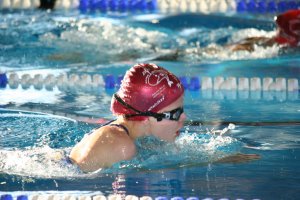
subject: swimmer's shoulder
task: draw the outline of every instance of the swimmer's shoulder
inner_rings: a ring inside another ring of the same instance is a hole
[[[89,136],[88,146],[93,150],[97,151],[101,153],[117,153],[122,152],[126,154],[124,155],[131,155],[134,151],[135,153],[135,145],[134,141],[127,133],[123,128],[116,126],[104,126],[97,129],[90,135]]]
[[[77,165],[84,171],[93,171],[105,167],[109,167],[113,164],[120,161],[125,160],[130,160],[135,155],[136,151],[135,144],[133,140],[127,135],[126,131],[119,127],[115,126],[104,126],[89,134],[85,140],[82,144],[78,143],[78,147],[75,146],[71,153],[70,157],[74,160]]]
[[[123,160],[130,159],[134,156],[136,151],[135,146],[135,141],[129,136],[127,131],[123,128],[118,126],[106,126],[101,128],[103,130],[98,130],[100,131],[101,139],[100,138],[101,143],[105,143],[109,146],[105,149],[109,152],[107,153],[112,152],[117,154],[121,154],[123,155],[119,158]]]
[[[100,144],[105,144],[106,147],[104,151],[108,153],[112,153],[120,160],[127,160],[132,158],[135,154],[136,153],[135,142],[128,134],[126,130],[125,131],[122,127],[114,126],[105,126],[101,128],[100,127],[99,132],[101,136],[98,141]]]

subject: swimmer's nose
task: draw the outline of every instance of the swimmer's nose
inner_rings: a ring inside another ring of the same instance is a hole
[[[178,123],[180,129],[183,128],[184,124],[184,122],[186,119],[187,118],[185,113],[182,113],[180,116]]]
[[[180,117],[179,120],[179,121],[184,122],[185,121],[187,117],[185,113],[183,112]]]

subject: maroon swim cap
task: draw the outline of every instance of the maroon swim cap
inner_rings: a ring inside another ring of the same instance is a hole
[[[146,111],[156,112],[169,105],[175,101],[184,94],[184,89],[180,81],[176,76],[165,69],[154,64],[137,64],[127,71],[122,81],[121,87],[117,93],[118,96],[127,104],[141,112],[148,112]],[[111,110],[113,114],[118,115],[133,114],[137,114],[137,112],[125,106],[113,97],[111,104]],[[129,119],[134,120],[144,120],[148,117],[141,116],[136,116]]]
[[[286,12],[277,16],[276,20],[277,26],[278,24],[279,31],[275,39],[278,44],[286,44],[292,46],[297,46],[300,40],[300,10],[290,10]]]

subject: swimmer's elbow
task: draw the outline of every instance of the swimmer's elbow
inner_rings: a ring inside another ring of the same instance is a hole
[[[83,154],[75,148],[73,148],[69,156],[69,157],[72,162],[73,163],[78,165],[79,166],[84,165],[85,162],[86,164],[86,160],[87,156]]]
[[[87,172],[93,171],[95,170],[91,168],[91,163],[89,154],[81,149],[74,147],[70,153],[69,158],[72,162],[72,163],[77,165],[82,171]]]
[[[100,169],[101,168],[105,168],[110,167],[114,164],[121,161],[126,160],[131,160],[135,156],[136,152],[136,147],[132,141],[122,142],[119,141],[115,143],[111,143],[107,146],[102,144],[103,145],[95,145],[93,149],[92,147],[88,148],[85,146],[75,146],[72,150],[69,156],[70,160],[79,167],[82,171],[87,172],[92,172]]]
[[[88,156],[84,156],[76,154],[71,152],[69,156],[69,157],[73,164],[77,165],[82,171],[87,173],[88,172],[92,172],[97,170],[102,167],[98,165],[98,163],[93,162]]]

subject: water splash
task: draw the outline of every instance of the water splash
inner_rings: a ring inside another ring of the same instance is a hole
[[[227,132],[234,129],[234,124],[231,124],[222,130],[218,130],[213,133],[210,131],[206,132],[201,130],[196,132],[191,131],[188,126],[176,140],[175,143],[168,143],[160,140],[154,137],[149,137],[149,136],[138,139],[136,143],[138,151],[138,154],[130,161],[123,161],[114,165],[109,171],[116,169],[130,169],[134,168],[151,169],[159,169],[169,167],[181,167],[189,165],[201,165],[214,162],[220,159],[238,153],[243,146],[243,143],[232,137],[222,135]],[[223,134],[216,134],[217,132]]]
[[[28,68],[34,66],[40,67],[55,64],[56,67],[58,62],[63,66],[73,64],[91,65],[130,61],[170,60],[174,60],[190,62],[201,62],[205,61],[210,62],[228,60],[267,58],[278,56],[279,46],[274,46],[266,48],[256,46],[253,52],[242,51],[238,52],[233,52],[229,50],[224,45],[231,44],[252,36],[258,37],[263,36],[271,37],[275,35],[275,31],[266,31],[252,28],[250,29],[239,29],[231,27],[214,28],[200,27],[195,27],[178,30],[171,30],[167,28],[141,24],[137,21],[115,20],[108,18],[76,18],[73,16],[57,17],[49,15],[38,14],[34,15],[20,15],[16,14],[11,16],[4,16],[4,20],[0,20],[0,25],[4,27],[9,27],[6,31],[0,34],[4,39],[0,47],[6,50],[6,54],[0,57],[0,63],[4,66],[19,66],[23,68]]]
[[[0,146],[0,173],[12,174],[26,176],[43,177],[47,178],[52,177],[67,177],[78,176],[78,169],[74,166],[67,163],[66,158],[70,146],[74,145],[81,137],[85,133],[91,130],[94,126],[80,123],[68,118],[36,112],[30,112],[4,109],[0,109],[0,131],[1,135]]]
[[[173,41],[170,36],[162,32],[154,30],[148,30],[139,27],[135,28],[124,24],[117,23],[113,23],[109,21],[86,22],[86,20],[77,20],[72,28],[62,31],[60,35],[57,35],[49,32],[40,37],[40,41],[44,44],[50,47],[53,47],[60,51],[60,54],[54,55],[49,55],[48,59],[76,62],[91,60],[95,63],[112,62],[130,60],[157,53],[157,49],[161,49],[164,46],[172,46]],[[80,49],[80,51],[76,51],[73,49]]]
[[[23,150],[0,150],[0,172],[9,174],[34,177],[44,178],[65,177],[78,177],[81,173],[75,165],[67,164],[65,160],[65,150],[61,149],[53,149],[47,146],[42,147],[30,148]]]
[[[128,24],[119,22],[117,23],[109,21],[89,21],[85,19],[80,19],[72,23],[72,27],[62,31],[59,35],[49,32],[40,37],[40,42],[43,44],[58,50],[58,54],[49,55],[48,59],[52,60],[72,62],[90,62],[97,63],[127,61],[137,60],[141,61],[154,60],[175,60],[192,62],[213,61],[250,59],[267,58],[277,56],[280,48],[276,45],[269,47],[254,46],[254,51],[231,51],[226,45],[236,43],[248,37],[257,37],[264,36],[271,37],[275,35],[275,31],[266,31],[252,28],[250,29],[236,29],[231,27],[215,29],[209,29],[204,27],[198,28],[183,29],[177,32],[171,31],[153,30],[135,26],[132,24]],[[74,51],[79,48],[81,51]]]
[[[226,127],[221,130],[217,130],[211,129],[213,130],[207,130],[207,132],[215,135],[218,134],[222,136],[224,134],[230,131],[230,130],[234,130],[235,128],[235,124],[231,123],[227,126],[229,127]]]
[[[184,29],[180,34],[186,41],[185,46],[181,48],[181,50],[179,53],[179,60],[191,62],[198,62],[209,61],[211,62],[229,60],[235,60],[252,59],[269,58],[273,57],[278,56],[280,48],[277,44],[269,47],[264,47],[255,45],[253,51],[231,51],[227,45],[238,43],[244,39],[251,37],[272,37],[277,33],[274,31],[266,31],[253,28],[249,29],[235,29],[230,27],[228,28],[212,29],[200,28]]]

